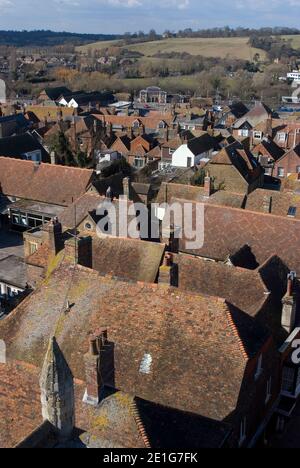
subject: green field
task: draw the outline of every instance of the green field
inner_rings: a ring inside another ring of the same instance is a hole
[[[292,46],[296,49],[300,49],[300,35],[295,35],[293,36],[283,36],[283,38],[288,40],[292,40]]]
[[[225,58],[228,56],[239,59],[252,60],[255,54],[258,52],[263,59],[265,56],[264,52],[260,50],[252,48],[248,45],[248,38],[196,38],[192,39],[186,38],[175,38],[173,39],[168,39],[125,46],[123,47],[131,50],[143,53],[146,57],[150,57],[154,55],[159,51],[163,53],[177,52],[181,53],[186,52],[192,55],[201,55],[207,57],[214,57]],[[89,50],[100,50],[110,46],[118,44],[118,41],[102,42],[86,45],[77,48],[78,51],[85,52]]]

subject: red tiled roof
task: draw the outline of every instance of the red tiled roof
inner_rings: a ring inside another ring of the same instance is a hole
[[[146,400],[220,421],[230,415],[237,405],[248,359],[259,352],[267,337],[264,331],[256,325],[254,320],[228,305],[224,300],[212,297],[205,297],[186,293],[173,288],[167,288],[143,283],[131,284],[100,277],[96,272],[80,267],[62,265],[48,279],[46,285],[39,288],[28,298],[5,320],[0,323],[0,336],[7,344],[7,354],[10,359],[17,359],[21,356],[23,360],[41,367],[49,338],[55,333],[59,345],[75,377],[83,380],[85,375],[83,356],[88,351],[88,336],[100,327],[108,328],[109,341],[114,343],[114,387]],[[151,356],[150,375],[139,372],[141,364],[146,354]],[[67,299],[72,306],[69,312],[63,311]]]
[[[228,256],[233,254],[246,245],[249,245],[259,264],[264,262],[273,255],[278,255],[282,260],[291,270],[300,271],[300,221],[296,219],[268,214],[254,212],[222,206],[209,204],[205,204],[204,219],[204,245],[200,248],[186,252],[201,256],[218,260],[225,260]],[[180,240],[181,250],[186,251],[186,246],[185,239]],[[172,199],[183,204],[185,202],[179,199]],[[196,204],[192,202],[195,208]]]
[[[75,168],[63,166],[44,164],[37,165],[33,162],[0,157],[0,192],[8,196],[13,196],[19,198],[48,203],[63,206],[68,206],[72,201],[85,193],[93,177],[93,170]]]

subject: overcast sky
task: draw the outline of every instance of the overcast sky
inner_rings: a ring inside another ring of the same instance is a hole
[[[51,29],[57,31],[62,31],[100,33],[123,33],[127,31],[134,32],[140,30],[148,31],[151,27],[162,33],[166,28],[175,31],[189,27],[193,29],[227,25],[232,26],[248,26],[252,27],[271,26],[299,26],[299,14],[300,0],[138,0],[0,0],[0,29]]]

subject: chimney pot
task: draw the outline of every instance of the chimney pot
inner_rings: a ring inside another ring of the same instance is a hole
[[[88,404],[96,406],[100,403],[100,397],[101,389],[105,383],[105,379],[107,380],[108,371],[110,366],[108,346],[105,353],[102,352],[107,345],[107,330],[101,329],[98,333],[90,338],[89,343],[89,352],[84,356],[86,380],[86,384],[87,386],[83,401]]]
[[[97,356],[99,353],[97,347],[97,340],[95,338],[91,338],[89,344],[89,352],[91,356]]]

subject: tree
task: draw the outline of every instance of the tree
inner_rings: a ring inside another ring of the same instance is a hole
[[[65,135],[61,130],[59,132],[52,136],[48,142],[49,147],[51,152],[55,152],[58,162],[63,165],[70,166],[77,166],[76,162],[68,141]]]

